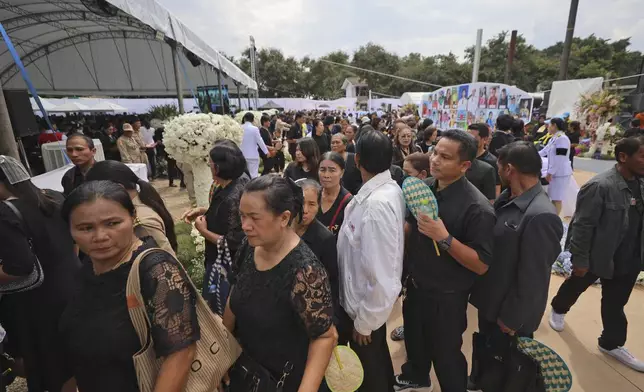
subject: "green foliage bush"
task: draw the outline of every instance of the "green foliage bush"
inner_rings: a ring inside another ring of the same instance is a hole
[[[205,273],[203,254],[197,251],[192,237],[190,234],[192,230],[192,226],[183,222],[177,222],[175,225],[175,232],[177,237],[178,247],[177,257],[187,271],[189,276],[197,288],[201,291],[203,283],[203,277]]]

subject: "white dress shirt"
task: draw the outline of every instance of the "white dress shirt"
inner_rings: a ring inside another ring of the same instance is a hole
[[[268,154],[268,150],[261,136],[259,129],[250,122],[246,122],[242,127],[244,131],[241,147],[241,151],[246,159],[254,159],[259,160],[260,156],[259,157],[258,147],[265,153],[263,154]]]
[[[155,143],[154,138],[155,129],[151,128],[141,127],[140,130],[141,137],[143,141],[146,146],[149,146]]]
[[[346,207],[344,220],[338,235],[337,249],[340,280],[340,302],[343,308],[354,321],[354,330],[363,335],[368,335],[385,324],[400,293],[403,257],[405,205],[401,189],[392,178],[389,170],[377,175],[364,184],[358,193]]]

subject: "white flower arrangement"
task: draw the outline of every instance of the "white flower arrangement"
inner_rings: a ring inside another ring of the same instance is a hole
[[[245,114],[251,112],[254,116],[253,126],[254,125],[258,127],[260,127],[261,126],[260,121],[261,117],[264,113],[269,115],[270,116],[277,114],[278,111],[275,109],[268,109],[270,110],[256,111],[241,111],[235,115],[235,120],[240,124],[242,124],[242,120]]]
[[[165,123],[164,142],[167,153],[178,162],[188,164],[192,167],[194,187],[198,205],[205,207],[209,205],[208,199],[210,187],[212,183],[212,176],[208,161],[208,155],[215,142],[219,140],[228,139],[240,146],[243,135],[243,129],[232,117],[215,114],[189,113],[174,118]]]
[[[196,251],[200,254],[204,254],[205,252],[205,239],[195,227],[193,226],[192,230],[190,234],[192,238],[195,245],[195,247]]]

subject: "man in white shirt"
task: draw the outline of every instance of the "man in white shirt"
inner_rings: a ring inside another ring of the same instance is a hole
[[[241,150],[246,160],[248,169],[252,179],[255,178],[259,175],[259,168],[260,158],[258,148],[259,147],[264,154],[269,155],[268,149],[261,136],[259,129],[253,125],[254,116],[250,111],[243,116],[243,125],[244,133],[241,146]]]
[[[340,277],[340,303],[346,314],[340,322],[353,326],[352,347],[360,358],[364,369],[364,381],[360,390],[372,392],[389,392],[393,391],[394,377],[393,368],[386,340],[386,322],[401,290],[402,260],[403,261],[405,205],[401,189],[392,178],[389,170],[393,152],[392,144],[384,133],[372,130],[364,133],[357,142],[355,159],[361,173],[364,184],[346,208],[344,220],[339,233],[337,246]]]

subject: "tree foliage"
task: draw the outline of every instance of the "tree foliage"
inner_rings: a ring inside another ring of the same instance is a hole
[[[465,49],[465,57],[462,61],[453,53],[425,57],[420,53],[412,53],[401,57],[374,43],[367,43],[351,54],[341,51],[334,51],[318,59],[307,57],[300,59],[285,56],[278,48],[263,48],[257,51],[257,76],[261,97],[309,97],[317,99],[333,99],[343,97],[342,83],[346,77],[357,76],[366,81],[373,92],[397,96],[408,91],[433,91],[436,87],[331,64],[324,60],[443,86],[465,83],[471,80],[474,46]],[[595,77],[616,78],[640,73],[642,53],[638,51],[629,51],[630,38],[612,41],[591,35],[585,38],[574,37],[569,66],[569,79]],[[539,49],[527,43],[524,37],[519,35],[509,84],[514,85],[526,91],[538,91],[550,89],[551,83],[557,80],[563,43],[559,42],[547,48]],[[503,82],[509,43],[509,32],[502,32],[486,42],[482,49],[479,82]],[[227,57],[250,75],[249,49],[246,49],[240,58]],[[624,80],[624,84],[632,84],[634,80]]]

